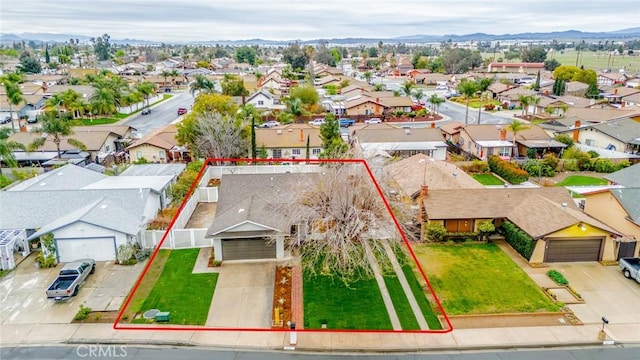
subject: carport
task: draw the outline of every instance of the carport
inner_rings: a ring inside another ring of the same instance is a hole
[[[23,230],[4,230],[0,231],[0,252],[1,260],[0,262],[2,270],[12,270],[16,265],[14,256],[14,252],[20,252],[23,257],[25,257],[31,252],[27,242],[26,232]]]

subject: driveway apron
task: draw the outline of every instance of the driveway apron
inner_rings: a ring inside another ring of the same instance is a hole
[[[242,328],[271,328],[271,310],[273,299],[275,268],[275,262],[268,261],[252,262],[226,262],[221,266],[218,280],[205,326],[213,327]]]

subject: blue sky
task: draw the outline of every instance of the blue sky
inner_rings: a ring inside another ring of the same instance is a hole
[[[390,37],[419,34],[443,35],[482,32],[496,34],[527,32],[544,32],[570,30],[595,31],[610,31],[639,26],[640,8],[636,0],[581,1],[571,0],[487,0],[483,1],[453,0],[442,1],[420,0],[387,1],[375,0],[278,0],[55,0],[14,0],[1,2],[0,33],[50,32],[94,36],[109,33],[113,39],[129,38],[164,41],[233,40],[259,38],[277,40],[358,37]]]

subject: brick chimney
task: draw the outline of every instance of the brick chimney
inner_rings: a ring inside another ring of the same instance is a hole
[[[302,129],[300,129],[300,141],[303,142],[304,140],[304,130]]]
[[[428,195],[428,186],[426,185],[421,185],[420,189],[420,193],[419,197],[422,198],[427,197]]]
[[[580,120],[576,120],[574,124],[573,137],[573,142],[576,143],[578,142],[579,136],[579,129],[578,129],[581,125],[581,124]]]
[[[430,127],[431,128],[435,128],[435,122],[431,122]]]
[[[498,139],[502,140],[506,140],[506,138],[507,130],[505,129],[500,129],[500,138]]]

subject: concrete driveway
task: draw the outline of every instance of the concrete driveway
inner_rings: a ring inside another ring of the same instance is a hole
[[[118,266],[111,262],[97,262],[96,271],[80,289],[79,294],[67,301],[57,303],[51,299],[47,299],[45,293],[46,289],[57,276],[62,264],[50,269],[37,269],[34,265],[35,254],[25,260],[11,273],[0,280],[0,301],[2,308],[0,319],[0,324],[61,324],[70,323],[82,304],[91,308],[95,311],[102,310],[117,310],[134,283],[143,267],[144,263],[131,266]]]
[[[617,266],[604,266],[596,262],[580,262],[576,263],[560,263],[552,264],[551,268],[558,270],[566,277],[570,284],[585,300],[584,304],[567,305],[583,323],[602,323],[601,316],[606,316],[610,323],[621,324],[640,324],[640,284],[625,278]]]
[[[208,316],[205,325],[212,327],[241,328],[271,328],[271,310],[273,299],[275,268],[275,261],[241,262],[226,262],[221,266],[217,283]]]

